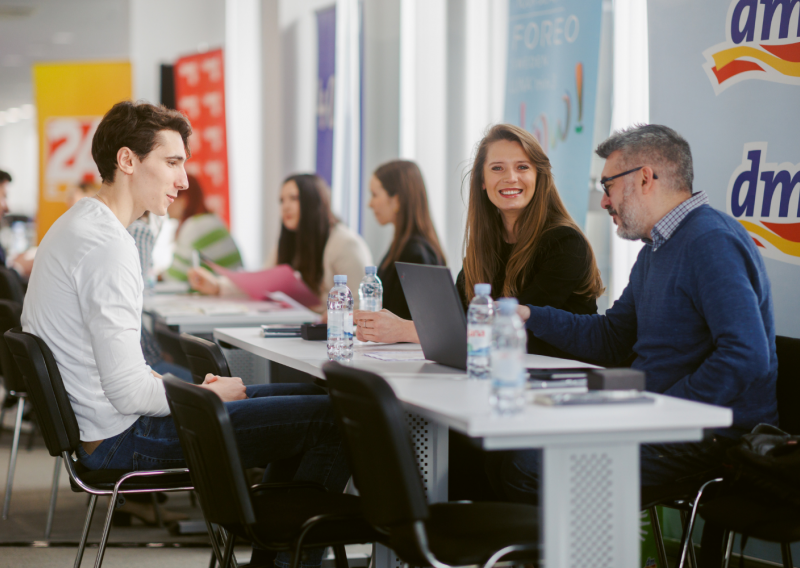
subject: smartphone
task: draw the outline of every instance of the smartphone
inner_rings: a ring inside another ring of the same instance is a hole
[[[624,391],[593,391],[581,393],[564,393],[544,394],[536,395],[533,401],[537,404],[547,406],[597,405],[604,404],[651,404],[655,402],[654,398],[635,390],[626,390]]]
[[[261,326],[262,333],[262,337],[300,337],[301,333],[301,326],[298,324],[265,324]]]

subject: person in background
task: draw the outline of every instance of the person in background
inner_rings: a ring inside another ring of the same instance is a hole
[[[7,200],[7,193],[8,185],[12,180],[12,176],[7,172],[3,170],[0,170],[0,218],[4,217],[9,211]],[[6,266],[6,251],[0,244],[0,265]]]
[[[603,293],[603,285],[591,246],[564,206],[554,183],[549,160],[536,139],[526,131],[510,124],[499,124],[491,128],[479,143],[470,176],[470,193],[465,240],[465,258],[456,282],[465,310],[473,297],[475,283],[491,283],[493,297],[516,297],[521,304],[557,307],[580,315],[597,313],[596,299]],[[387,312],[357,312],[357,335],[360,339],[384,342],[419,342],[413,322]],[[562,351],[529,333],[528,352],[563,357]]]
[[[157,235],[151,226],[150,219],[151,213],[148,212],[128,226],[127,230],[134,239],[138,252],[145,290],[152,286],[153,274],[152,275],[153,261],[152,254]],[[140,342],[146,363],[157,373],[161,375],[170,373],[188,382],[193,382],[191,371],[184,367],[165,360],[162,351],[161,346],[145,324],[143,319],[141,329],[141,338]]]
[[[181,192],[168,209],[169,216],[179,220],[172,264],[164,273],[164,280],[187,281],[187,272],[193,265],[193,251],[197,251],[211,261],[225,268],[237,269],[242,267],[241,255],[228,229],[222,219],[207,208],[202,189],[197,178],[188,174],[189,186],[188,190]]]
[[[66,200],[68,208],[70,208],[83,198],[94,196],[100,190],[100,186],[91,181],[84,181],[79,184],[72,186]]]
[[[427,194],[422,174],[417,164],[410,161],[396,160],[385,163],[376,169],[368,184],[371,196],[369,205],[380,225],[394,224],[394,238],[378,269],[378,275],[383,285],[383,308],[400,318],[412,319],[395,266],[395,261],[429,265],[446,265],[445,259],[430,215]]]
[[[320,297],[319,309],[323,311],[329,290],[334,286],[333,277],[338,274],[348,275],[348,285],[355,293],[364,274],[364,268],[372,264],[371,254],[363,238],[335,217],[330,208],[330,189],[320,176],[313,174],[296,174],[285,179],[280,192],[280,201],[282,225],[278,245],[270,255],[265,268],[286,264],[293,268],[308,287]],[[191,287],[205,294],[229,296],[242,294],[229,279],[217,276],[202,268],[189,270],[189,280]]]

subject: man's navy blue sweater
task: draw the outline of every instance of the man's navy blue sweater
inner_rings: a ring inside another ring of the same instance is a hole
[[[635,353],[632,367],[646,372],[649,391],[732,408],[734,429],[748,430],[758,423],[778,424],[776,392],[777,362],[771,289],[763,261],[748,233],[732,218],[704,204],[688,214],[672,236],[654,252],[650,244],[643,247],[632,270],[629,284],[618,301],[603,315],[577,315],[547,307],[531,307],[531,316],[526,325],[536,336],[567,352],[609,366],[619,365]]]

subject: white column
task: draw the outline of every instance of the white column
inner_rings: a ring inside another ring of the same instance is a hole
[[[336,84],[334,98],[334,136],[332,190],[332,204],[334,212],[340,216],[343,222],[355,230],[359,229],[361,181],[360,176],[361,152],[360,114],[361,110],[361,86],[360,51],[361,17],[358,0],[336,0]]]
[[[262,244],[262,161],[263,157],[262,116],[261,6],[259,0],[226,0],[225,21],[226,36],[225,51],[226,112],[227,118],[228,152],[232,234],[238,245],[246,268],[255,269],[263,263]]]
[[[612,122],[611,129],[615,131],[639,123],[649,123],[649,78],[646,0],[615,0],[614,11],[614,73]],[[614,234],[611,238],[611,265],[610,298],[612,302],[618,298],[628,283],[631,269],[642,246],[641,241],[628,241],[616,236],[616,226],[612,222],[611,227]]]
[[[281,60],[282,54],[279,15],[279,0],[263,0],[261,5],[262,17],[261,39],[262,43],[262,97],[263,131],[262,173],[263,179],[261,233],[263,241],[262,254],[266,258],[277,244],[280,222],[279,196],[280,184],[283,178],[284,150],[282,100],[282,78]]]

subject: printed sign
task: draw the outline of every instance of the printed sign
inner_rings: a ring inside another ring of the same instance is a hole
[[[40,152],[40,188],[37,221],[38,240],[42,238],[52,224],[67,208],[66,201],[73,187],[82,183],[100,184],[100,177],[91,155],[91,146],[93,135],[103,115],[116,103],[131,98],[131,67],[126,61],[106,63],[42,63],[33,66]]]
[[[222,49],[211,51],[181,58],[174,65],[176,108],[187,116],[191,123],[193,131],[189,144],[192,154],[185,167],[186,171],[197,178],[203,191],[206,206],[224,220],[226,224],[230,225],[228,164],[223,61]]]
[[[589,186],[600,39],[602,1],[555,0],[546,4],[520,0],[511,0],[509,6],[509,37],[505,121],[519,126],[533,133],[550,159],[556,184],[567,209],[580,226],[584,226],[588,204]]]

